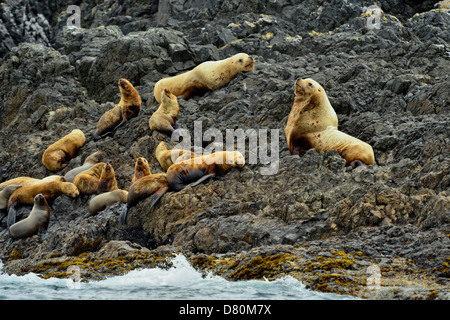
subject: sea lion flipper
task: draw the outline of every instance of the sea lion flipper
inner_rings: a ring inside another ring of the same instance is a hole
[[[17,213],[15,206],[11,206],[8,211],[7,224],[8,227],[12,226],[16,221],[16,217]]]
[[[190,184],[188,184],[192,187],[196,186],[197,185],[210,178],[212,178],[216,176],[216,174],[214,173],[209,174],[205,175],[196,181]]]
[[[150,206],[150,211],[153,211],[155,205],[162,196],[167,192],[169,188],[167,187],[157,190],[152,196],[152,200]]]

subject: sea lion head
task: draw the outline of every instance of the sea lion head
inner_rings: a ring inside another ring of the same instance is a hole
[[[34,204],[40,206],[47,206],[47,202],[44,196],[40,193],[38,194],[34,197]]]
[[[161,103],[167,105],[177,105],[178,103],[177,97],[173,94],[172,94],[170,90],[165,88],[165,89],[162,90],[161,95]]]
[[[166,145],[164,141],[161,141],[158,145],[155,151],[155,153],[156,155],[163,151],[168,150]]]
[[[109,162],[105,167],[102,173],[102,177],[107,177],[107,178],[115,176],[114,170],[111,164]]]
[[[148,165],[148,161],[144,158],[143,157],[139,157],[136,161],[136,167],[142,166],[144,165]]]
[[[247,54],[243,53],[240,53],[233,56],[233,63],[237,66],[239,70],[246,72],[253,71],[254,67],[254,59]]]
[[[72,183],[68,182],[63,182],[63,188],[64,194],[73,198],[75,198],[79,196],[79,191],[77,187]]]
[[[101,151],[97,151],[91,154],[86,158],[84,162],[95,163],[99,163],[102,159],[102,153]]]
[[[295,93],[296,97],[307,99],[311,97],[313,95],[317,93],[321,93],[325,91],[324,90],[322,86],[314,80],[309,78],[305,79],[300,78],[296,80],[295,85]]]
[[[118,82],[119,89],[122,94],[125,93],[131,93],[131,88],[133,88],[132,84],[127,80],[123,78],[121,78]]]

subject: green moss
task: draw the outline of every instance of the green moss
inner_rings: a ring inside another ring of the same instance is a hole
[[[344,269],[348,269],[356,262],[351,254],[348,254],[343,251],[332,251],[331,253],[335,256],[329,257],[319,256],[307,262],[306,266],[304,271],[308,272],[316,270],[321,270]]]
[[[75,257],[70,257],[63,260],[59,260],[47,261],[33,267],[26,268],[24,272],[32,272],[38,274],[40,277],[45,279],[53,277],[60,278],[68,278],[69,274],[67,272],[70,266],[76,266],[80,268],[82,281],[95,280],[103,279],[109,276],[120,275],[124,274],[134,269],[150,267],[168,267],[172,263],[166,259],[173,256],[172,254],[162,257],[149,254],[141,255],[137,254],[124,256],[120,256],[116,258],[106,258],[100,259],[96,257],[95,253],[89,253],[85,252]]]
[[[18,259],[22,259],[24,258],[22,254],[19,250],[15,249],[13,249],[8,259],[8,261],[16,260]]]
[[[253,258],[239,267],[227,276],[232,280],[241,280],[260,279],[265,278],[271,280],[282,275],[285,268],[284,264],[288,262],[291,258],[290,254],[286,253],[284,254],[279,254],[271,255],[267,254],[264,256],[258,256]]]
[[[86,252],[94,252],[99,250],[102,240],[103,239],[95,239],[91,241],[87,241],[87,240],[83,238],[76,244],[75,244],[72,250],[69,254],[71,256],[78,256],[83,253]]]
[[[357,287],[359,284],[352,279],[341,274],[333,273],[329,274],[325,274],[319,277],[314,285],[314,289],[323,292],[327,292],[341,294],[349,293]]]

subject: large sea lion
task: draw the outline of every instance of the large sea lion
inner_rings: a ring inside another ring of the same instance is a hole
[[[44,165],[48,170],[53,171],[57,171],[62,169],[66,167],[71,159],[76,156],[78,149],[85,144],[85,137],[82,131],[78,129],[74,129],[70,133],[54,143],[47,148],[44,152],[42,157],[42,161]]]
[[[135,165],[135,169],[133,177],[131,182],[133,183],[139,179],[145,176],[147,176],[151,174],[150,168],[148,162],[145,158],[141,157],[139,157],[136,161]]]
[[[139,94],[132,84],[127,79],[120,79],[118,83],[119,89],[121,93],[121,100],[114,108],[109,110],[102,115],[97,124],[97,129],[94,135],[94,140],[97,140],[113,132],[124,123],[128,120],[138,115],[141,107],[141,98]]]
[[[50,209],[48,204],[44,196],[39,193],[34,197],[33,201],[34,205],[28,217],[16,223],[12,224],[9,228],[9,233],[10,237],[14,239],[30,237],[31,236],[46,230],[48,226],[50,218]]]
[[[108,163],[103,170],[100,176],[99,182],[98,183],[97,192],[98,194],[106,192],[109,192],[118,189],[117,183],[114,170],[111,164]]]
[[[149,126],[150,130],[154,130],[167,133],[173,133],[175,124],[178,118],[180,107],[176,96],[171,93],[168,89],[163,89],[161,96],[161,103],[157,110],[153,113],[149,121]]]
[[[165,174],[150,174],[150,175],[143,177],[139,179],[131,185],[128,191],[127,201],[127,205],[123,209],[119,217],[119,221],[122,223],[126,223],[127,214],[129,209],[134,206],[140,201],[152,195],[152,200],[149,209],[152,210],[154,206],[157,202],[169,189],[169,185]]]
[[[34,198],[37,194],[41,193],[45,197],[47,201],[52,200],[62,194],[75,198],[79,196],[79,191],[73,183],[65,182],[52,181],[50,182],[46,182],[40,183],[25,187],[22,187],[14,191],[9,198],[8,203],[8,212],[7,225],[10,226],[15,222],[16,216],[16,207],[19,205],[32,205],[34,202]]]
[[[106,163],[100,162],[91,167],[91,168],[80,173],[76,175],[73,182],[82,194],[92,194],[97,193],[98,186],[100,179],[101,174],[106,166]]]
[[[372,147],[368,144],[358,139],[337,130],[338,121],[337,116],[329,101],[324,88],[315,81],[311,79],[297,79],[295,83],[295,98],[293,106],[289,115],[285,131],[288,147],[292,154],[301,156],[308,150],[313,148],[319,152],[336,149],[346,161],[346,165],[354,167],[363,163],[367,165],[373,165],[375,161]]]
[[[102,160],[102,155],[101,151],[96,151],[88,156],[84,161],[82,165],[73,169],[72,169],[66,173],[64,177],[67,183],[68,182],[73,182],[74,179],[76,175],[84,171],[89,169],[94,165]]]
[[[91,215],[96,215],[100,211],[104,210],[107,207],[117,202],[121,202],[126,203],[127,201],[128,191],[122,190],[117,188],[116,190],[100,194],[94,197],[89,201],[88,210]]]
[[[18,177],[5,181],[4,182],[0,184],[0,191],[4,189],[6,187],[10,185],[20,185],[23,187],[28,186],[39,183],[55,181],[64,182],[66,181],[64,177],[59,175],[53,175],[40,179],[28,177],[22,176],[23,177]]]
[[[164,141],[161,141],[155,150],[155,156],[164,171],[166,171],[172,164],[193,158],[197,156],[196,154],[188,150],[180,149],[171,149],[173,150],[168,149]]]
[[[245,159],[239,151],[224,151],[210,154],[205,156],[197,157],[174,164],[169,167],[167,171],[167,180],[172,190],[179,191],[189,185],[194,186],[208,179],[217,175],[223,175],[229,172],[233,167],[242,168],[245,164]]]
[[[158,103],[161,103],[161,94],[164,89],[170,90],[175,96],[187,99],[194,94],[198,92],[216,90],[226,85],[240,72],[248,72],[254,70],[254,59],[244,53],[240,53],[228,58],[217,61],[208,61],[200,64],[191,70],[187,72],[171,77],[167,77],[160,80],[155,84],[154,91],[154,96]]]

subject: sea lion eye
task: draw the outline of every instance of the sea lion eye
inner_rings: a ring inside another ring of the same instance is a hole
[[[243,62],[243,59],[239,59],[239,62]]]
[[[312,87],[313,86],[312,83],[308,83],[310,84],[308,85]]]

